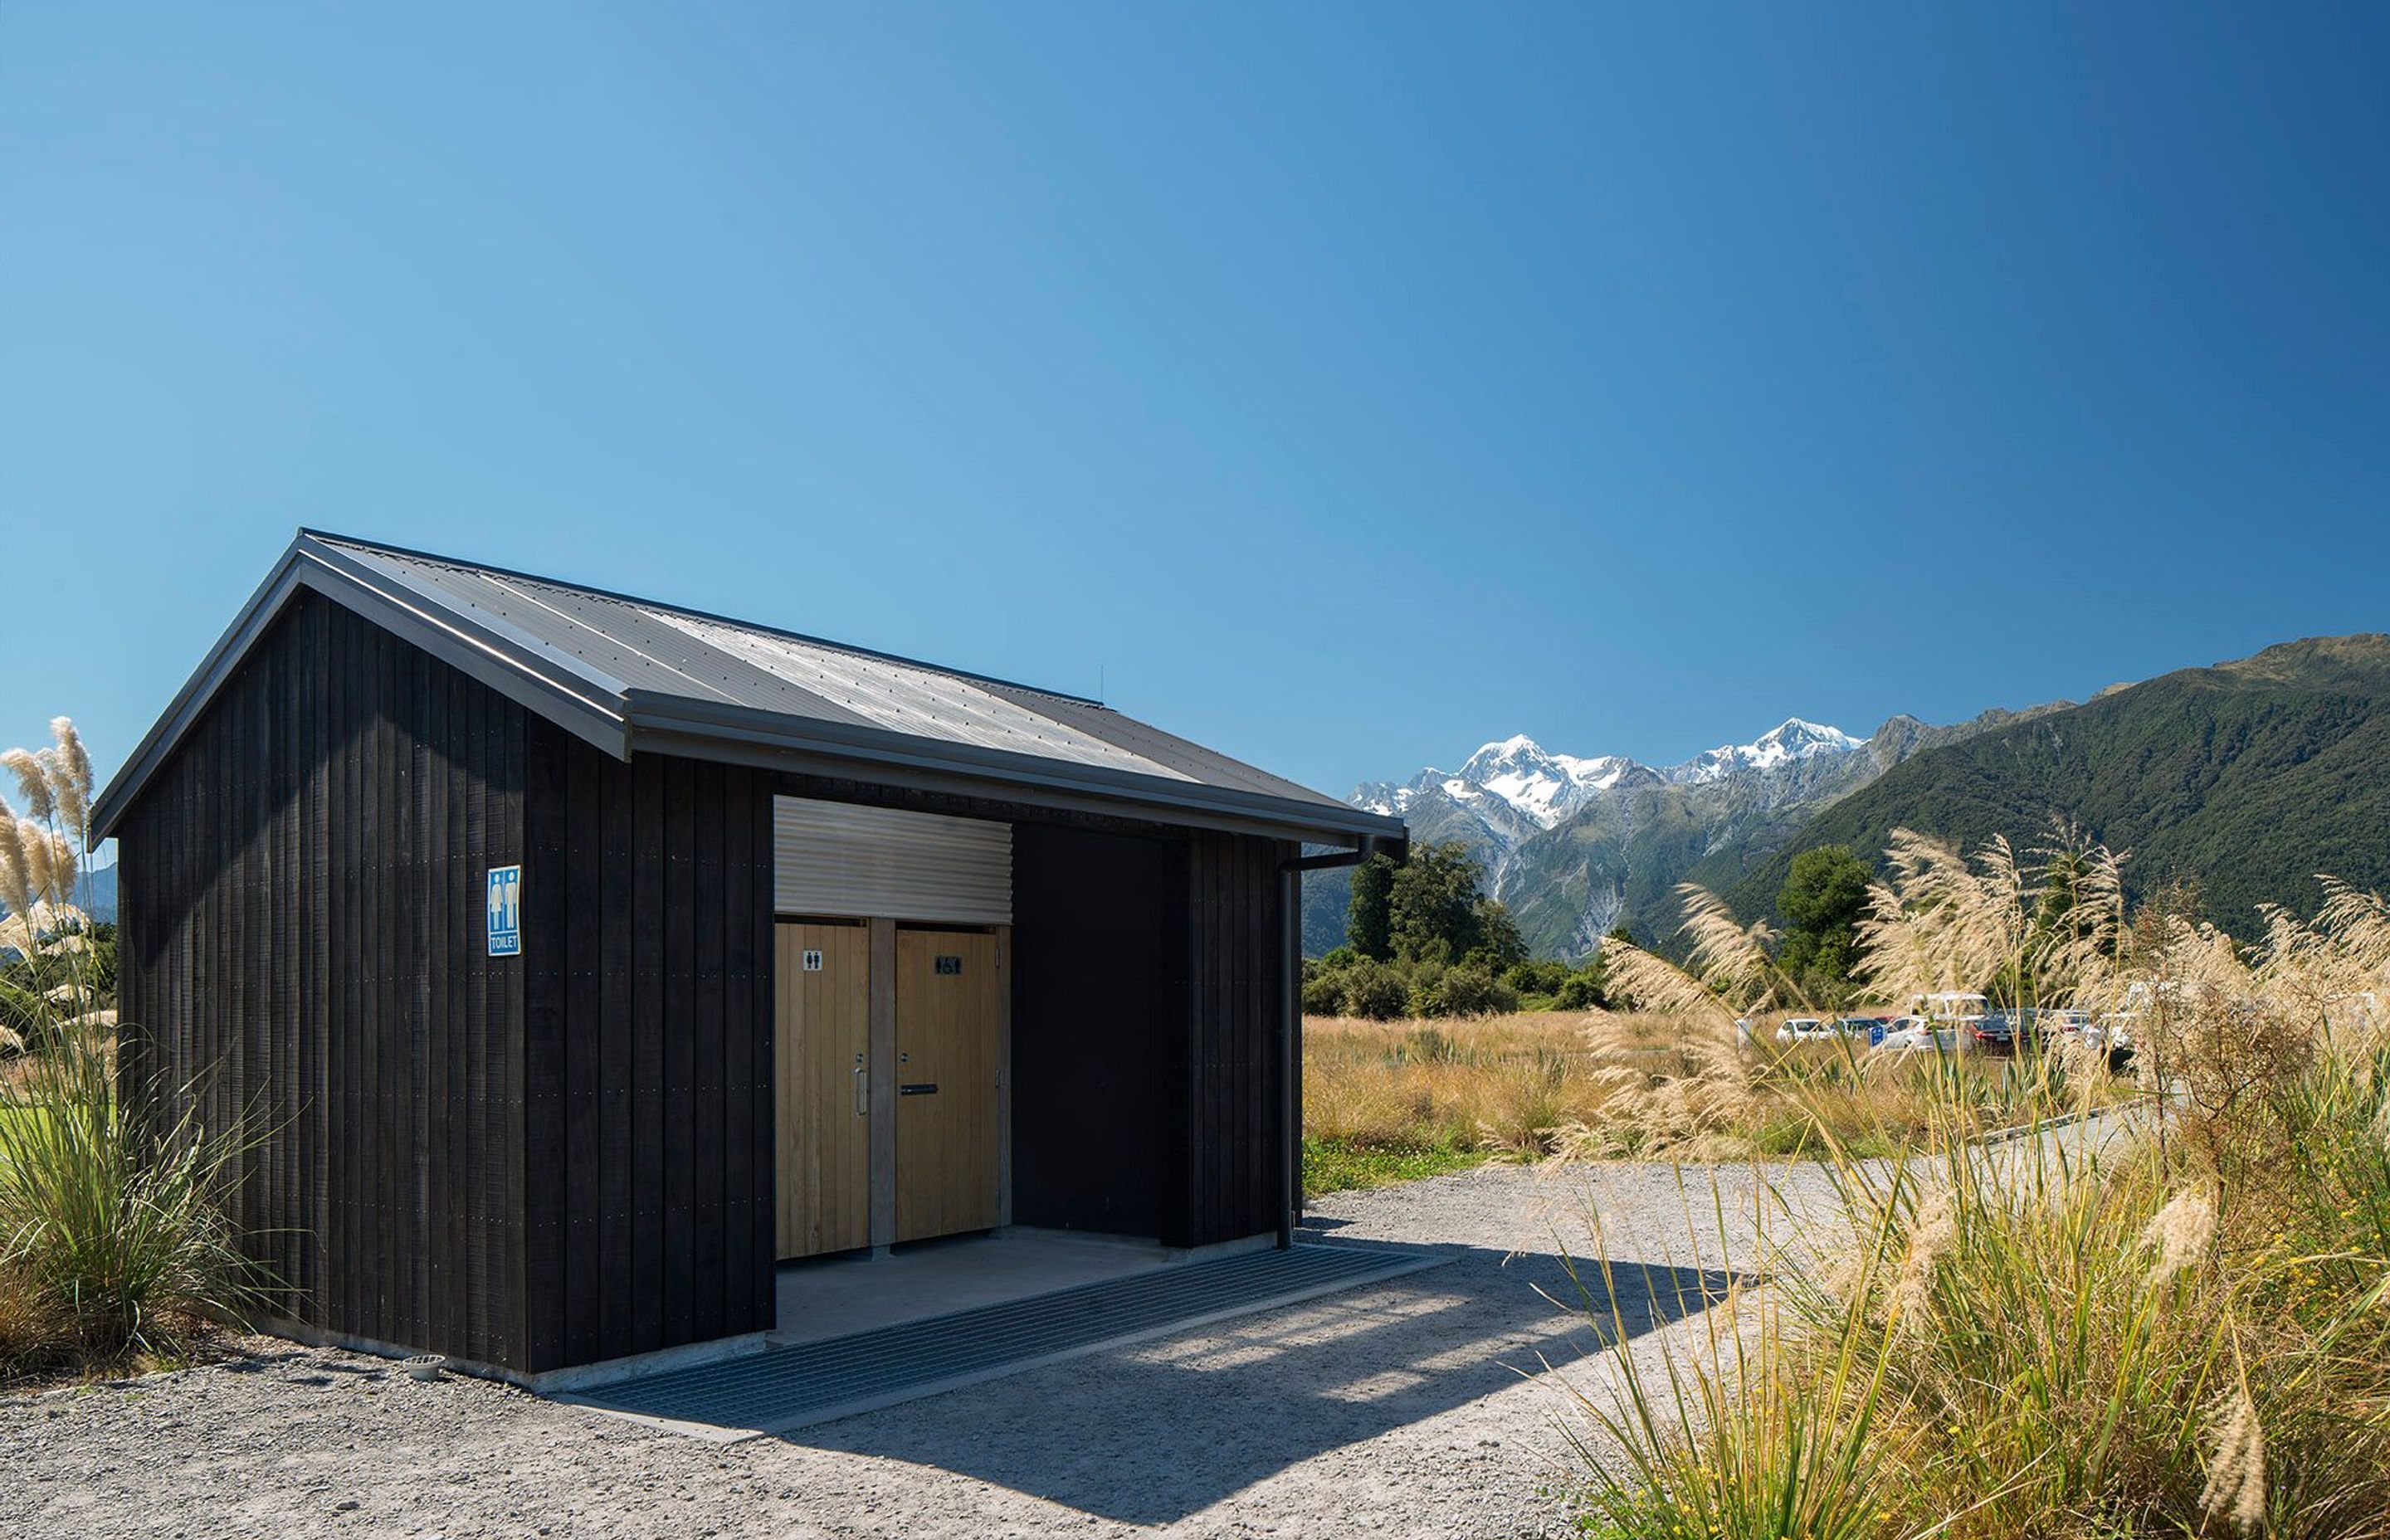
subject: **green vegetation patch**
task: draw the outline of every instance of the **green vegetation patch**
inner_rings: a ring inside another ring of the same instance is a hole
[[[1449,1142],[1382,1142],[1307,1136],[1304,1141],[1303,1187],[1307,1195],[1380,1187],[1472,1168],[1491,1158],[1486,1150]]]

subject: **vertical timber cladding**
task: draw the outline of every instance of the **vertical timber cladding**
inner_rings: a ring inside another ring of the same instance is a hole
[[[1297,844],[1255,837],[1200,831],[1191,837],[1189,861],[1189,1057],[1186,1245],[1203,1245],[1248,1237],[1277,1227],[1283,1206],[1283,1144],[1279,1098],[1280,1033],[1293,1026],[1282,1020],[1279,971],[1283,944],[1278,866],[1300,853]]]
[[[253,649],[121,822],[120,1094],[173,1112],[188,1099],[216,1127],[248,1114],[262,1136],[243,1161],[232,1204],[251,1253],[280,1281],[275,1311],[325,1331],[531,1371],[767,1328],[772,1309],[771,908],[768,802],[758,773],[683,760],[615,761],[319,595],[301,594]],[[487,870],[523,866],[522,955],[487,956]]]
[[[482,906],[486,868],[519,860],[523,824],[525,714],[514,704],[321,597],[304,593],[289,603],[128,812],[117,833],[122,878],[120,943],[120,1095],[171,1116],[189,1104],[214,1128],[249,1117],[259,1138],[242,1161],[231,1206],[247,1251],[278,1279],[274,1310],[314,1328],[501,1365],[520,1365],[524,1337],[521,1153],[523,976],[518,960],[485,956]]]
[[[541,719],[526,727],[529,793],[524,870],[525,1056],[531,1089],[524,1118],[527,1293],[533,1302],[523,1367],[535,1371],[770,1328],[776,1243],[772,837],[766,776],[744,767],[641,753],[619,762]]]

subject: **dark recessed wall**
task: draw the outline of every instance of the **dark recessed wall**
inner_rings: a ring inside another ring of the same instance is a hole
[[[1278,866],[1300,853],[1297,844],[1201,830],[1190,836],[1189,865],[1190,1061],[1188,1155],[1188,1244],[1201,1246],[1276,1229],[1283,1209],[1284,1179],[1279,1086],[1283,1018],[1280,967],[1285,954]]]
[[[1187,845],[1182,841],[1020,823],[1014,833],[1013,1097],[1014,1216],[1020,1224],[1176,1238],[1185,1233],[1185,1089],[1188,1062]]]

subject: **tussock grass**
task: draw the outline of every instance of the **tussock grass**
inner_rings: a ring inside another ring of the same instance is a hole
[[[1834,1200],[1824,1206],[1760,1202],[1766,1239],[1749,1277],[1657,1367],[1609,1354],[1607,1385],[1582,1386],[1583,1529],[1620,1540],[1935,1537],[2275,1536],[2345,1540],[2390,1535],[2390,905],[2334,884],[2312,926],[2275,913],[2263,942],[2244,948],[2162,902],[2125,924],[2109,858],[2075,850],[2031,866],[2001,844],[1973,860],[1905,835],[1875,908],[1882,972],[2011,991],[2090,1008],[2130,1002],[2148,1097],[2111,1136],[2041,1135],[1985,1144],[1978,1085],[1929,1078],[1923,1132],[1884,1160],[1867,1160],[1831,1137],[1827,1103],[1813,1104]],[[2021,1074],[2011,1089],[2050,1118],[2090,1106],[2064,1077]],[[2049,895],[2061,877],[2095,912],[2070,918]],[[1714,990],[1689,974],[1689,1000]]]
[[[0,767],[13,776],[24,813],[0,798],[0,947],[39,965],[45,987],[17,990],[6,1004],[13,1026],[0,1067],[0,1380],[20,1372],[108,1367],[136,1357],[182,1352],[210,1324],[236,1317],[256,1300],[262,1280],[243,1257],[221,1200],[253,1136],[244,1125],[211,1128],[199,1121],[196,1097],[183,1097],[184,1115],[162,1123],[116,1103],[113,1027],[106,970],[97,966],[88,918],[77,903],[89,886],[91,764],[71,720],[52,722],[52,747],[0,752]]]
[[[257,1300],[255,1272],[242,1254],[220,1201],[248,1144],[241,1129],[211,1130],[192,1112],[160,1127],[119,1108],[113,1096],[112,1054],[84,1038],[62,1043],[36,1058],[32,1072],[0,1093],[0,1374],[70,1365],[100,1367],[135,1356],[180,1352],[210,1326],[233,1319]]]

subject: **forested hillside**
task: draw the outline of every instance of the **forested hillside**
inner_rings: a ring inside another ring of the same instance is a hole
[[[2178,672],[2107,693],[2089,702],[1919,752],[1813,818],[1792,841],[1731,889],[1733,905],[1746,917],[1768,914],[1796,852],[1830,843],[1877,853],[1899,827],[1973,844],[1998,832],[2029,843],[2057,815],[2074,819],[2097,840],[2131,853],[2127,874],[2139,892],[2178,878],[2197,878],[2208,915],[2238,934],[2254,933],[2255,905],[2269,901],[2311,914],[2319,895],[2314,875],[2324,871],[2371,888],[2390,887],[2390,637],[2368,634],[2281,644],[2246,660]]]

